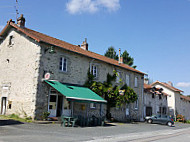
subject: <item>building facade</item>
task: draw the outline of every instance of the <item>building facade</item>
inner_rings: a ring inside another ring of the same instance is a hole
[[[153,86],[146,84],[144,84],[144,116],[148,116],[160,114],[163,115],[168,115],[168,108],[167,99],[168,95],[165,93],[164,93],[162,88],[151,87]]]
[[[163,92],[167,93],[168,95],[167,104],[168,102],[168,110],[169,108],[168,112],[170,116],[171,114],[174,118],[175,117],[179,114],[181,114],[185,116],[185,119],[190,119],[190,115],[189,111],[190,105],[190,101],[189,97],[184,96],[181,94],[183,91],[176,88],[175,88],[171,82],[166,83],[158,81],[155,82],[150,85],[158,88],[163,88]]]
[[[87,78],[87,74],[89,70],[94,74],[95,80],[101,82],[105,81],[108,73],[113,74],[114,70],[118,72],[120,79],[134,89],[138,96],[138,100],[134,104],[126,105],[121,109],[122,111],[115,115],[116,112],[121,110],[113,111],[113,116],[118,117],[121,113],[123,116],[118,119],[126,120],[127,115],[135,116],[137,120],[143,119],[143,79],[144,75],[143,73],[120,62],[92,52],[88,51],[88,45],[86,39],[81,46],[71,44],[32,30],[25,27],[25,23],[20,21],[16,24],[10,20],[0,34],[0,72],[2,75],[0,79],[1,86],[0,89],[0,99],[1,97],[0,106],[1,114],[10,114],[15,113],[21,116],[30,116],[39,120],[44,112],[50,111],[52,116],[59,116],[64,113],[70,114],[73,113],[78,113],[86,115],[96,115],[92,113],[105,115],[106,109],[105,104],[99,104],[76,102],[70,103],[66,97],[44,81],[44,77],[47,73],[51,74],[49,80],[55,80],[62,83],[83,86]],[[25,20],[22,15],[19,20]],[[115,84],[120,84],[116,80]],[[73,106],[73,112],[70,111]]]

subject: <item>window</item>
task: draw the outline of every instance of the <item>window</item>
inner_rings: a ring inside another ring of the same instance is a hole
[[[120,81],[120,72],[117,72],[116,83],[119,83]]]
[[[135,102],[135,109],[138,109],[138,97],[137,100]]]
[[[159,94],[159,99],[162,99],[161,94]]]
[[[156,97],[155,96],[154,92],[153,94],[152,92],[152,98]]]
[[[13,36],[9,36],[9,45],[13,45],[13,40],[12,42]]]
[[[67,59],[63,57],[61,57],[60,60],[59,70],[65,72],[67,72]]]
[[[96,108],[96,107],[95,103],[90,103],[90,108]]]
[[[135,77],[135,87],[138,87],[138,77]]]
[[[97,66],[93,65],[92,64],[91,71],[91,72],[96,79],[97,76]]]
[[[162,114],[166,114],[167,110],[166,106],[165,108],[164,106],[162,109]]]
[[[126,83],[128,87],[129,85],[130,79],[128,74],[126,74]]]

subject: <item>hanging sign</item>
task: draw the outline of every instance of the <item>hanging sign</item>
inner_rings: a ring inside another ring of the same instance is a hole
[[[49,72],[47,73],[45,73],[44,78],[46,80],[50,79],[50,75],[51,76]]]

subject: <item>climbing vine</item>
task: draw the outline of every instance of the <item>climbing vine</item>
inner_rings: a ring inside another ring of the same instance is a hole
[[[113,82],[115,82],[117,75],[118,75],[116,71],[113,72],[113,75],[112,75],[108,73],[107,76],[107,80],[102,83],[103,82],[100,82],[94,81],[94,77],[93,74],[90,73],[90,71],[88,71],[88,78],[84,85],[85,86],[89,88],[100,96],[107,100],[107,104],[108,110],[107,108],[108,112],[110,107],[115,107],[115,106],[119,107],[124,104],[127,103],[127,104],[135,102],[137,99],[137,95],[133,89],[126,85],[126,84],[122,86],[122,80],[120,80],[120,84],[119,86],[115,85],[113,85]],[[119,90],[124,90],[124,93],[122,94],[119,93]]]

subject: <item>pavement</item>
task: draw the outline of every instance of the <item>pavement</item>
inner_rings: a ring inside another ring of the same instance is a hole
[[[154,124],[140,123],[133,123],[135,124],[127,123],[112,123],[106,126],[102,127],[74,127],[76,128],[68,127],[61,127],[60,124],[44,124],[26,123],[22,123],[14,121],[6,120],[0,120],[0,142],[20,142],[24,141],[31,142],[39,142],[43,141],[50,142],[54,141],[57,142],[63,142],[88,141],[92,142],[96,141],[100,141],[102,142],[106,141],[113,142],[117,141],[121,142],[126,141],[157,141],[166,139],[171,140],[175,136],[181,137],[182,136],[189,137],[190,131],[190,124],[175,123],[175,127],[169,127],[165,125]]]

